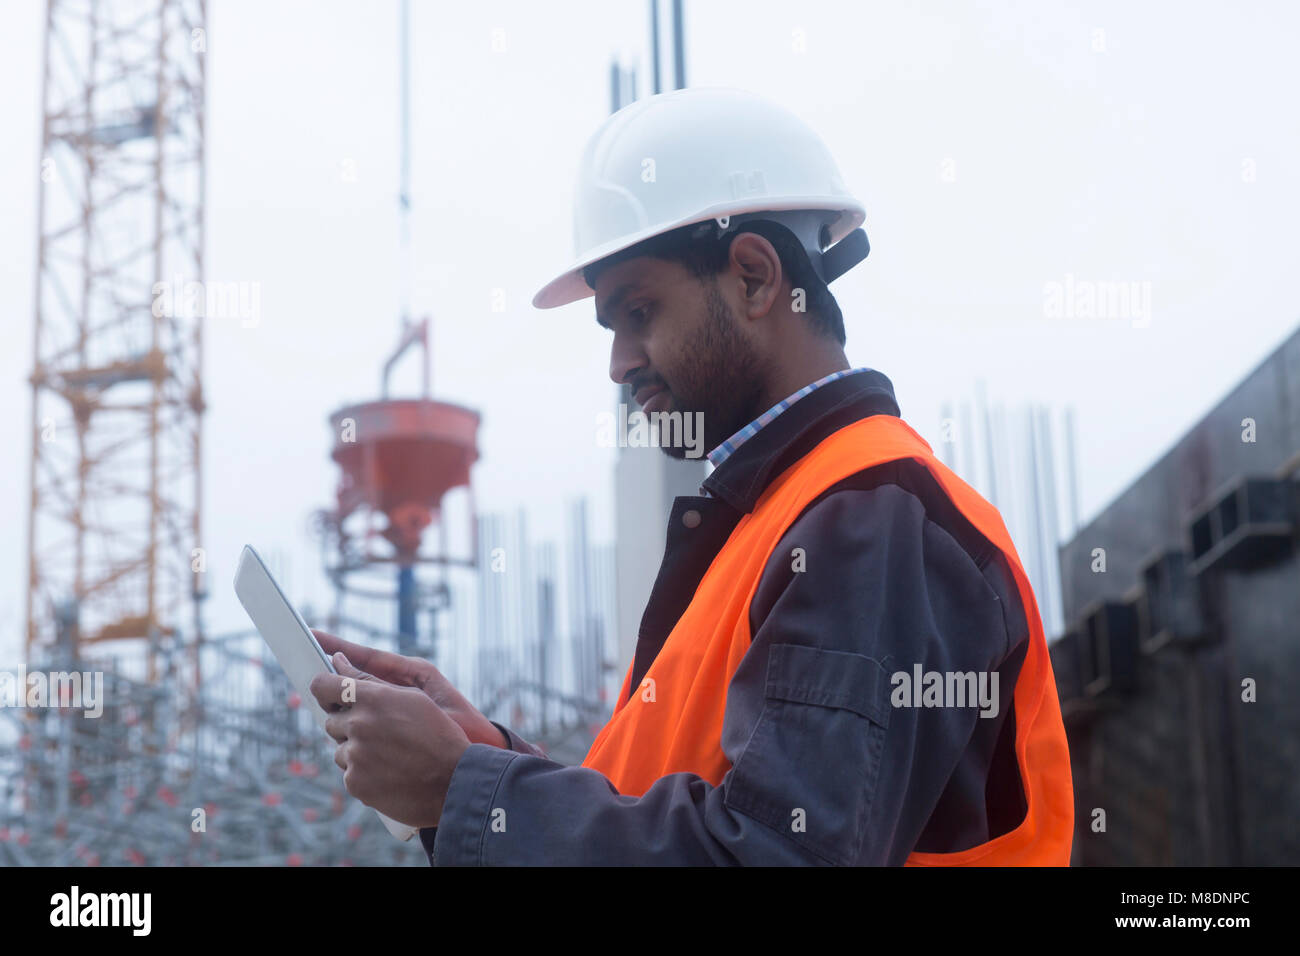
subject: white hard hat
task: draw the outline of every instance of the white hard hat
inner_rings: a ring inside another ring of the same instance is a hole
[[[575,194],[574,234],[576,262],[541,288],[531,301],[536,309],[554,308],[594,295],[583,276],[584,268],[647,239],[693,223],[716,220],[719,233],[755,217],[780,222],[796,234],[819,278],[828,283],[864,258],[869,249],[862,226],[866,211],[848,190],[831,155],[819,136],[796,115],[756,94],[738,89],[702,86],[663,93],[632,103],[608,117],[591,137],[583,151]]]

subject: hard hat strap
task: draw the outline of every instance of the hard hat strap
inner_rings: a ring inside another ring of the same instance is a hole
[[[866,258],[870,249],[865,231],[859,227],[827,250],[830,224],[835,221],[836,215],[823,210],[772,210],[740,214],[706,221],[698,225],[692,235],[699,239],[711,233],[714,238],[720,239],[732,232],[759,231],[745,226],[758,222],[768,222],[784,227],[794,238],[804,254],[805,264],[813,275],[826,286]]]
[[[866,258],[870,250],[868,239],[863,228],[857,228],[820,256],[823,282],[830,283]]]
[[[717,218],[700,223],[692,233],[693,237],[702,238],[711,232],[714,238],[721,239],[730,232],[755,231],[742,228],[747,224],[761,221],[774,223],[784,227],[795,237],[813,274],[824,284],[828,285],[867,257],[870,248],[865,231],[859,227],[827,250],[829,226],[837,216],[822,210],[768,210]]]

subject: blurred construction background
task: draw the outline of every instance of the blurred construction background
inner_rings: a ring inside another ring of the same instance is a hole
[[[328,746],[233,600],[230,583],[239,544],[258,545],[309,621],[352,640],[429,658],[483,711],[567,763],[578,763],[612,708],[660,556],[671,498],[695,492],[707,466],[636,448],[591,450],[595,413],[633,401],[608,383],[575,399],[566,380],[605,377],[606,346],[583,311],[580,340],[525,304],[569,238],[564,178],[518,170],[536,161],[567,170],[602,113],[689,81],[746,86],[788,100],[838,143],[868,205],[877,299],[838,287],[853,357],[891,375],[905,416],[958,472],[1002,511],[1035,589],[1049,637],[1075,763],[1077,864],[1273,864],[1300,860],[1300,702],[1291,690],[1300,674],[1300,340],[1286,272],[1300,251],[1294,234],[1196,286],[1225,244],[1188,236],[1180,211],[1166,233],[1133,236],[1158,213],[1098,198],[1097,169],[1049,172],[1003,219],[1043,247],[1035,203],[1063,194],[1056,224],[1085,244],[1016,267],[1023,289],[981,287],[1012,255],[974,265],[949,220],[978,235],[992,213],[961,190],[1013,196],[1022,172],[992,186],[985,126],[921,145],[904,108],[865,103],[967,84],[944,68],[975,28],[986,57],[1010,48],[1039,70],[1052,41],[1025,34],[1013,13],[873,13],[857,32],[889,67],[859,78],[835,46],[850,5],[767,6],[763,62],[719,67],[745,5],[721,4],[707,14],[671,0],[583,6],[582,62],[528,40],[544,26],[521,4],[450,26],[427,4],[386,4],[383,41],[351,47],[346,5],[286,5],[319,76],[261,67],[249,101],[309,140],[294,105],[323,99],[327,74],[390,71],[393,93],[355,138],[327,129],[322,175],[288,147],[249,135],[237,110],[213,115],[210,59],[229,73],[276,56],[259,45],[253,6],[209,0],[32,0],[27,22],[42,65],[22,86],[39,106],[39,150],[5,151],[35,225],[30,308],[11,296],[3,318],[12,341],[32,340],[23,386],[31,397],[4,474],[13,549],[11,645],[0,644],[7,672],[103,672],[103,716],[88,720],[73,706],[0,707],[0,864],[425,864],[344,791]],[[385,204],[392,216],[355,244],[326,214],[295,213],[305,229],[336,235],[342,259],[283,266],[305,292],[260,304],[261,280],[214,267],[207,222],[215,214],[254,217],[256,202],[210,181],[214,152],[228,171],[243,161],[283,184],[320,174],[338,215]],[[1235,63],[1268,16],[1226,35],[1213,12],[1169,25],[1182,6],[1140,23],[1115,7],[1094,22],[1054,12],[1070,42],[1052,90],[1076,98],[1079,76],[1119,88],[1135,78],[1097,76],[1141,44],[1148,62],[1173,53],[1152,40],[1163,31],[1210,30]],[[1218,181],[1218,216],[1239,236],[1294,223],[1298,186],[1257,177],[1300,145],[1294,116],[1262,140],[1250,131],[1190,175]],[[1043,285],[1088,270],[1154,286],[1158,321],[1052,321]],[[431,74],[464,34],[481,40],[487,78]],[[497,163],[500,189],[466,188],[454,164]],[[1270,318],[1268,324],[1228,328],[1210,292]],[[420,117],[436,114],[462,123],[420,156]],[[1200,142],[1197,122],[1151,129],[1151,144]],[[481,79],[498,105],[467,120],[459,103]],[[510,194],[560,192],[555,208],[518,211]],[[376,305],[339,278],[347,271],[387,289]],[[1240,91],[1289,88],[1242,66]],[[392,142],[391,167],[373,168],[371,138]],[[1141,102],[1105,116],[1146,129]],[[0,241],[33,245],[16,213]],[[928,257],[935,274],[902,278],[911,256]],[[565,71],[524,90],[539,67]],[[989,65],[989,92],[1013,83]],[[1153,360],[1182,363],[1166,382]],[[791,84],[769,90],[768,65]],[[1282,63],[1251,53],[1252,70]],[[526,126],[530,114],[564,135]]]

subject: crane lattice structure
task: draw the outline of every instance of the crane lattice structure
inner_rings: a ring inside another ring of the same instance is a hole
[[[200,525],[203,322],[216,302],[204,275],[206,0],[47,0],[36,282],[25,661],[17,693],[32,673],[102,679],[95,715],[58,693],[44,704],[0,707],[0,864],[83,865],[424,863],[419,847],[394,841],[368,809],[346,795],[327,740],[316,731],[256,632],[204,637],[199,610],[207,572]]]
[[[199,514],[202,390],[204,110],[205,0],[47,0],[34,348],[26,646],[28,660],[52,653],[61,612],[75,614],[77,649],[105,641],[144,641],[149,682],[158,677],[158,653],[187,634],[182,685],[192,693],[198,685],[199,598],[202,587]]]

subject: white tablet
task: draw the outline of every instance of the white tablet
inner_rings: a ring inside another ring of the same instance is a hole
[[[308,688],[312,678],[322,672],[336,673],[331,662],[298,612],[287,599],[255,550],[250,546],[244,546],[235,578],[235,592],[261,635],[286,673],[302,701],[323,731],[327,715]],[[390,833],[402,840],[409,840],[418,830],[375,811]]]

